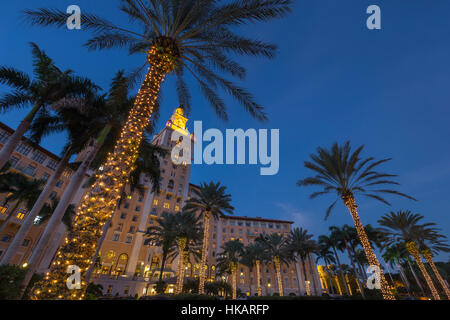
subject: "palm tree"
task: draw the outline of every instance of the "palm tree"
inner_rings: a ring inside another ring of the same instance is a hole
[[[193,189],[193,196],[186,201],[185,210],[189,211],[193,211],[203,216],[203,225],[204,227],[202,245],[202,256],[200,266],[199,281],[199,294],[204,294],[205,273],[204,270],[208,253],[210,220],[211,216],[216,219],[226,213],[232,214],[234,209],[231,205],[231,195],[225,193],[226,187],[216,183],[210,182],[209,184],[205,183],[201,184],[199,189]]]
[[[59,131],[66,128],[69,133],[73,133],[70,141],[76,141],[76,145],[70,144],[74,152],[79,152],[86,148],[87,152],[67,186],[38,243],[35,247],[28,263],[29,267],[22,286],[27,285],[56,229],[60,224],[65,212],[82,184],[89,169],[93,167],[99,168],[107,153],[113,149],[114,142],[119,135],[119,129],[125,121],[132,106],[134,99],[128,96],[130,79],[126,78],[123,71],[118,71],[113,79],[107,95],[95,96],[90,96],[82,101],[72,99],[63,101],[63,105],[57,119],[46,120],[53,125],[46,131]],[[20,237],[24,238],[29,230],[24,229],[19,232],[12,244],[20,245]],[[147,155],[152,147],[148,147],[145,138],[139,151]],[[150,167],[146,164],[151,163],[159,164],[151,155],[145,162],[145,168]],[[139,174],[139,170],[129,178],[132,185],[133,178]],[[36,136],[42,136],[42,130],[36,129]],[[135,167],[142,168],[139,158]],[[155,171],[150,176],[155,184]],[[98,170],[96,176],[101,175],[103,170]],[[36,126],[41,128],[41,123],[37,121]],[[123,184],[121,192],[126,188]],[[159,174],[157,179],[159,181]]]
[[[318,244],[317,248],[315,252],[317,258],[316,259],[316,263],[321,259],[323,260],[325,264],[324,269],[326,268],[330,290],[333,295],[335,293],[333,285],[332,276],[331,271],[330,273],[329,265],[336,263],[335,257],[333,253],[328,246]]]
[[[422,255],[426,260],[429,264],[433,271],[436,277],[448,298],[450,301],[450,291],[444,280],[438,270],[433,260],[433,253],[444,252],[450,252],[450,246],[441,239],[446,239],[446,236],[439,234],[438,229],[434,228],[432,230],[425,228],[418,228],[416,231],[416,235],[415,239],[419,245]]]
[[[305,275],[305,282],[309,282],[314,283],[314,287],[316,286],[313,277],[313,271],[310,273],[306,268],[305,263],[305,259],[309,259],[310,255],[317,250],[317,246],[316,242],[312,239],[313,235],[308,233],[308,231],[300,227],[301,228],[294,228],[290,233],[288,237],[288,243],[287,243],[289,250],[300,258]],[[309,281],[308,272],[311,276],[311,279]]]
[[[242,242],[237,239],[225,242],[222,247],[222,251],[219,255],[217,262],[217,269],[218,274],[229,273],[232,277],[232,299],[237,299],[237,278],[236,280],[238,266],[240,259],[243,254],[244,246]]]
[[[363,299],[365,299],[365,295],[363,287],[360,282],[356,269],[354,260],[355,252],[353,247],[350,243],[357,237],[356,229],[352,228],[348,225],[344,225],[340,228],[336,226],[330,226],[329,229],[333,237],[337,239],[338,243],[338,248],[342,251],[347,250],[347,253],[352,266],[353,273],[356,280]]]
[[[395,265],[398,269],[401,277],[404,283],[409,294],[411,294],[410,284],[403,269],[402,264],[409,258],[406,249],[403,244],[397,244],[392,246],[386,246],[382,255],[383,259],[393,268]],[[419,288],[421,288],[423,293],[422,285],[418,281]],[[415,274],[414,277],[418,280]]]
[[[318,238],[318,242],[319,246],[324,247],[330,248],[333,252],[337,262],[338,266],[339,273],[344,285],[347,296],[349,295],[349,294],[345,279],[341,266],[341,264],[338,253],[337,252],[338,243],[338,239],[336,239],[335,234],[330,234],[330,236],[324,235],[319,236]]]
[[[268,260],[267,259],[266,253],[263,246],[260,243],[254,242],[244,247],[244,251],[240,262],[249,268],[250,272],[255,265],[256,269],[257,293],[258,297],[262,295],[261,278],[261,263]],[[251,284],[250,286],[250,292],[251,290]]]
[[[55,106],[55,104],[64,98],[82,96],[92,90],[96,90],[99,88],[87,79],[74,76],[70,70],[62,72],[56,65],[53,60],[46,55],[35,43],[31,43],[33,62],[33,71],[35,78],[33,80],[25,73],[14,68],[6,67],[0,67],[0,84],[6,84],[14,89],[13,93],[7,93],[0,98],[0,111],[8,111],[14,108],[23,108],[30,104],[34,105],[31,111],[27,114],[13,134],[7,141],[0,151],[0,169],[8,162],[12,153],[20,142],[23,136],[29,128],[38,112]]]
[[[282,235],[275,233],[268,235],[261,235],[254,240],[258,242],[263,245],[267,254],[270,258],[270,259],[274,264],[277,276],[279,295],[282,296],[284,295],[281,274],[281,263],[288,265],[290,260],[293,260],[292,253],[289,247],[289,242],[287,238]]]
[[[91,14],[82,14],[81,21],[84,29],[92,30],[95,36],[85,44],[91,49],[99,49],[128,46],[131,54],[145,52],[147,61],[150,66],[136,98],[133,108],[117,142],[114,151],[109,156],[103,167],[103,173],[89,191],[80,208],[78,216],[93,216],[98,222],[96,228],[90,234],[99,234],[103,224],[109,219],[120,196],[121,186],[127,183],[129,174],[133,169],[143,132],[147,126],[154,110],[162,82],[169,73],[177,75],[177,90],[180,102],[189,110],[190,106],[190,95],[183,76],[186,70],[198,82],[201,91],[220,117],[227,119],[226,106],[223,100],[217,95],[217,90],[223,89],[233,97],[256,119],[265,120],[266,116],[261,106],[255,102],[253,96],[247,91],[221,76],[220,72],[241,78],[245,77],[245,69],[233,60],[230,55],[273,57],[276,49],[273,45],[241,36],[230,30],[238,25],[281,18],[290,11],[292,0],[219,1],[213,0],[162,0],[146,2],[141,0],[123,0],[121,9],[131,20],[140,24],[141,32],[131,31]],[[56,9],[25,10],[26,17],[34,25],[52,25],[61,27],[66,25],[67,14],[63,11]],[[69,237],[70,245],[89,242],[90,253],[85,253],[92,257],[98,236],[81,239],[82,232],[76,227]],[[60,282],[65,282],[65,262],[73,264],[66,255],[62,255],[58,269],[52,272],[52,278]],[[75,293],[66,291],[61,296],[67,298],[82,298],[85,284],[82,291]],[[204,281],[201,277],[199,291],[203,292]]]
[[[419,214],[413,214],[410,210],[404,211],[395,212],[391,212],[382,216],[378,221],[379,224],[384,227],[380,229],[390,238],[387,242],[388,245],[396,243],[400,241],[404,242],[409,253],[414,259],[422,273],[435,300],[440,300],[439,295],[423,263],[418,246],[416,242],[418,237],[418,231],[422,232],[425,230],[430,230],[430,226],[434,225],[434,223],[428,223],[420,225],[419,222],[424,218]]]
[[[25,175],[21,174],[14,174],[10,175],[1,175],[3,181],[0,184],[4,187],[8,187],[2,190],[0,187],[0,193],[5,193],[5,190],[8,194],[4,201],[3,206],[11,202],[15,204],[9,211],[7,216],[0,227],[0,234],[5,230],[17,208],[23,204],[25,207],[24,209],[30,210],[38,197],[41,191],[42,186],[45,181],[27,178]]]
[[[51,202],[50,204],[46,203],[41,210],[38,216],[38,220],[36,222],[37,225],[43,225],[50,217],[55,210],[59,202],[59,198],[54,198]],[[68,230],[71,230],[73,226],[72,222],[75,215],[75,207],[72,203],[67,209],[63,217],[62,221]]]
[[[159,277],[159,281],[162,281],[163,277],[163,274],[168,255],[174,251],[176,246],[177,223],[175,215],[167,212],[163,212],[160,219],[157,220],[157,225],[149,227],[146,233],[147,238],[145,244],[151,243],[159,247],[161,247],[162,253],[161,265]]]
[[[402,196],[411,199],[413,198],[398,191],[384,188],[379,186],[386,185],[397,185],[398,183],[391,180],[395,175],[383,173],[375,171],[378,166],[390,160],[391,159],[383,159],[377,161],[372,157],[361,159],[360,154],[364,146],[360,146],[352,154],[349,140],[343,146],[335,142],[329,150],[319,147],[316,154],[311,154],[312,162],[305,161],[304,166],[317,174],[311,177],[306,178],[297,182],[297,186],[313,186],[322,187],[322,190],[311,194],[310,198],[314,198],[318,196],[335,192],[341,198],[348,209],[355,224],[360,242],[363,247],[370,264],[378,266],[380,271],[381,289],[384,299],[395,299],[384,276],[377,258],[373,251],[358,214],[355,198],[355,194],[359,194],[363,196],[375,199],[389,205],[391,204],[380,195],[389,194]],[[327,218],[339,199],[338,197],[329,207],[326,212],[325,219]]]
[[[186,246],[190,246],[195,247],[201,242],[203,233],[201,223],[195,213],[191,212],[182,211],[179,213],[175,214],[176,220],[176,240],[178,247],[178,275],[176,293],[182,293],[183,287],[185,267],[184,269],[185,252]],[[186,253],[189,255],[189,252]]]

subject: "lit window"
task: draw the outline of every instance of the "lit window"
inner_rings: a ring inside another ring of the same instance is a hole
[[[153,203],[154,205],[158,205],[158,199],[154,199]]]
[[[180,208],[177,204],[175,207],[175,211],[180,211]]]
[[[25,213],[24,213],[20,211],[19,211],[16,216],[19,220],[23,220],[24,216],[25,218]]]
[[[170,208],[170,204],[168,203],[164,203],[164,208],[169,209]]]
[[[2,214],[6,213],[7,209],[8,209],[8,205],[4,205],[6,206],[0,206],[0,214]]]

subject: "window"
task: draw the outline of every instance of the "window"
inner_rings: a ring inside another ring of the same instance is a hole
[[[45,161],[46,157],[45,155],[38,151],[34,151],[32,156],[32,160],[33,160],[37,162],[40,164],[41,164]]]
[[[57,162],[51,159],[47,162],[47,166],[46,167],[54,171],[55,171],[55,170],[57,166]]]
[[[116,229],[114,230],[122,232],[123,228],[123,223],[118,223],[118,225]]]
[[[54,191],[53,190],[49,196],[49,199],[53,200],[53,198],[54,200],[56,196],[56,192]]]
[[[8,205],[3,205],[5,206],[0,205],[0,214],[2,214],[6,213],[7,209],[8,209]]]
[[[30,241],[29,239],[24,239],[23,244],[22,242],[22,246],[27,247],[29,245]]]
[[[181,201],[181,197],[178,197],[176,201],[178,203],[182,202]]]
[[[132,218],[132,221],[135,222],[137,221],[137,217],[135,214]]]
[[[153,208],[151,212],[152,215],[157,215],[157,211],[156,208]]]
[[[165,204],[164,202],[164,208],[169,209],[170,208],[170,204],[166,202]]]
[[[276,229],[280,229],[280,225],[278,223],[276,226]]]
[[[130,226],[128,233],[134,233],[135,231],[135,226]]]
[[[177,204],[175,207],[175,211],[180,211],[180,208]]]
[[[271,230],[273,228],[273,224],[270,224],[268,225]]]
[[[142,202],[143,201],[143,197],[141,196],[138,197],[138,202]]]
[[[226,228],[223,228],[223,233],[226,233]]]
[[[2,242],[9,242],[11,240],[11,236],[9,235],[4,235],[1,239]]]
[[[230,233],[234,233],[234,228],[230,228]]]
[[[241,230],[243,229],[239,229],[239,234],[242,234],[243,231]]]
[[[32,148],[30,147],[32,146],[29,146],[21,142],[18,146],[17,145],[16,151],[26,156],[27,155],[29,154]]]
[[[10,135],[8,135],[10,134],[2,130],[0,130],[0,143],[3,143],[4,144],[8,139]]]
[[[126,296],[129,292],[129,286],[126,286],[124,290],[124,294],[126,294]]]
[[[126,215],[128,215],[126,213],[122,212],[120,218],[122,219],[126,219]]]
[[[153,204],[154,205],[158,205],[158,199],[154,199]]]
[[[63,182],[64,181],[60,180],[56,183],[56,187],[60,188],[63,184]]]
[[[251,225],[251,223],[249,222],[247,222],[245,223],[246,227],[250,227]]]
[[[241,222],[240,220],[238,223],[238,226],[242,226],[243,224],[242,220]]]
[[[120,235],[119,233],[115,233],[113,236],[112,241],[119,241]]]
[[[124,207],[126,209],[130,208],[129,207],[129,203],[125,202]]]
[[[26,211],[20,210],[19,210],[16,216],[17,219],[22,220],[23,220],[23,217],[24,219],[26,213],[24,212]]]
[[[172,196],[171,194],[166,194],[166,199],[169,200],[173,197]]]
[[[30,176],[34,176],[35,174],[36,169],[37,167],[33,165],[29,164],[31,165],[29,165],[22,171],[26,174]]]
[[[140,206],[136,206],[135,211],[138,212],[142,209],[141,208]]]
[[[112,292],[112,290],[113,286],[111,285],[109,285],[107,291],[108,294],[111,294]]]
[[[132,241],[132,236],[127,236],[126,239],[125,243],[126,242],[127,243],[131,243]]]
[[[20,159],[14,156],[12,156],[9,161],[10,162],[12,167],[16,167]]]
[[[50,176],[48,173],[43,173],[42,178],[41,176],[41,180],[47,181]]]

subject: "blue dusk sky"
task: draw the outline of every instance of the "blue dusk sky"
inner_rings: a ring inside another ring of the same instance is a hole
[[[449,236],[450,216],[450,140],[450,58],[450,4],[448,0],[371,1],[361,0],[298,0],[295,4],[293,13],[283,20],[240,28],[244,34],[278,44],[278,56],[273,60],[258,58],[239,58],[249,74],[242,84],[253,93],[268,113],[269,121],[260,123],[252,119],[239,104],[224,95],[228,104],[230,121],[225,123],[219,119],[200,93],[195,82],[191,81],[193,108],[189,118],[190,127],[194,120],[203,120],[203,128],[218,128],[224,132],[228,128],[263,128],[280,130],[280,166],[278,174],[273,176],[259,176],[259,165],[193,165],[191,182],[197,184],[204,181],[221,181],[233,197],[234,214],[291,220],[316,236],[326,233],[330,225],[353,224],[352,219],[342,203],[336,206],[329,219],[324,221],[325,210],[334,199],[335,195],[309,200],[309,194],[315,190],[296,187],[296,181],[310,175],[302,164],[318,146],[329,147],[333,142],[351,140],[353,146],[365,145],[363,155],[378,158],[394,158],[382,169],[399,175],[400,190],[417,198],[419,202],[388,196],[392,208],[367,198],[357,198],[362,222],[376,225],[377,218],[391,210],[407,209],[425,215],[425,221],[434,222]],[[21,0],[17,1],[1,1],[0,40],[0,64],[15,67],[28,73],[32,71],[29,42],[33,41],[48,53],[62,69],[71,69],[80,75],[87,76],[106,89],[115,73],[121,68],[129,71],[143,63],[145,55],[128,56],[126,49],[89,52],[82,44],[91,36],[87,31],[36,27],[23,23],[20,12],[25,8],[53,7],[65,10],[71,3],[80,6],[82,11],[95,13],[123,26],[136,29],[118,9],[119,1],[95,0],[51,0],[43,1]],[[173,80],[169,77],[164,84],[160,129],[178,104],[173,87]],[[366,29],[366,7],[375,3],[381,7],[382,30]],[[43,141],[43,146],[59,155],[65,135],[56,135]],[[26,112],[22,110],[0,115],[1,120],[15,129]],[[448,254],[442,254],[439,258],[448,261]],[[0,94],[9,89],[1,85]]]

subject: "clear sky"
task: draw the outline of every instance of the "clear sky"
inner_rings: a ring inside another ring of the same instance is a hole
[[[450,215],[449,187],[450,169],[450,108],[450,19],[450,4],[448,0],[371,1],[361,0],[298,0],[292,14],[284,20],[242,28],[244,33],[278,44],[279,52],[275,60],[255,59],[239,59],[249,69],[244,85],[254,93],[269,115],[269,121],[263,124],[256,122],[232,100],[227,98],[231,120],[227,123],[218,120],[193,83],[193,109],[189,120],[203,120],[203,128],[259,128],[280,128],[280,170],[276,176],[259,176],[259,166],[220,166],[194,165],[190,182],[221,181],[232,195],[237,215],[258,216],[292,220],[317,236],[326,232],[330,225],[352,224],[351,218],[343,204],[338,205],[328,220],[324,221],[324,212],[335,196],[309,200],[310,190],[296,187],[296,181],[308,175],[302,164],[318,146],[329,146],[335,141],[351,140],[354,146],[366,145],[364,155],[378,158],[392,157],[393,161],[384,166],[385,171],[399,174],[400,190],[417,198],[418,202],[388,196],[393,208],[369,199],[358,199],[362,222],[376,224],[377,218],[390,210],[407,209],[423,214],[426,221],[436,222],[449,237]],[[48,0],[44,2],[23,0],[0,2],[0,64],[31,72],[29,41],[34,41],[52,57],[61,68],[73,70],[107,88],[115,72],[120,69],[130,70],[144,62],[145,56],[128,56],[125,50],[90,52],[81,45],[89,38],[88,32],[63,29],[32,27],[20,21],[20,11],[26,8],[55,7],[65,10],[71,4],[78,4],[83,11],[96,13],[122,25],[132,27],[118,8],[119,1],[96,0],[78,0],[74,1]],[[177,106],[171,79],[164,84],[160,128]],[[382,30],[366,29],[366,7],[374,3],[381,7]],[[23,117],[24,110],[0,115],[0,120],[15,128]],[[56,153],[60,152],[65,137],[60,135],[44,140],[43,146]],[[448,260],[448,255],[440,255],[441,259]],[[8,89],[0,87],[0,93]]]

